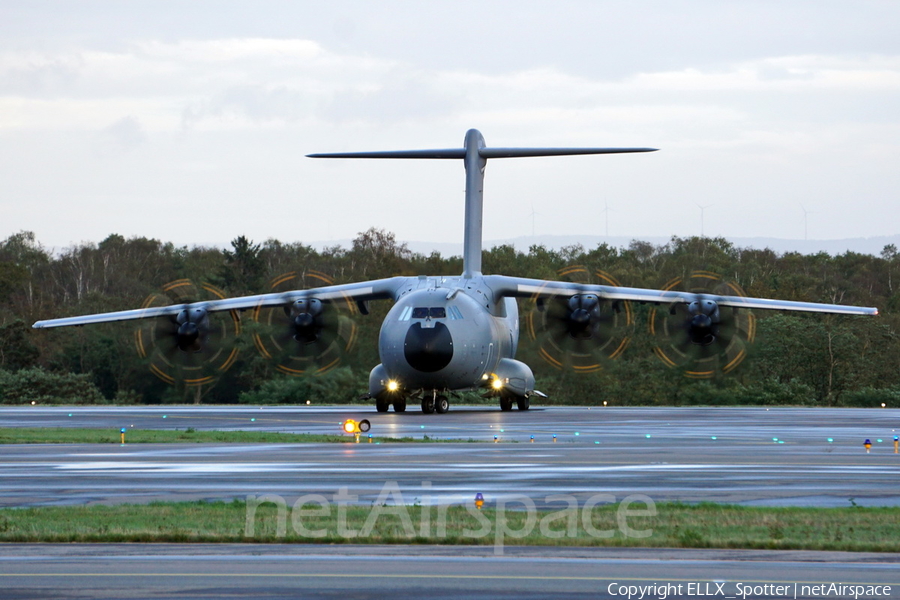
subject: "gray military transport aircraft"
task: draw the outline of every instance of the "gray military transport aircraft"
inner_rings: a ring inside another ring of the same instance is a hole
[[[876,308],[750,298],[741,296],[643,289],[482,274],[482,220],[484,171],[488,159],[498,158],[652,152],[653,148],[494,148],[486,146],[480,131],[468,130],[463,148],[314,154],[314,158],[463,159],[466,173],[463,274],[450,276],[397,277],[308,289],[38,321],[33,328],[48,328],[140,319],[159,319],[167,323],[180,351],[200,353],[210,333],[209,314],[226,311],[236,316],[239,311],[282,308],[294,345],[312,344],[321,339],[325,328],[336,322],[324,316],[336,303],[351,302],[367,315],[369,301],[393,300],[379,333],[380,363],[370,371],[368,394],[379,412],[405,412],[408,400],[419,400],[424,413],[445,413],[449,408],[448,394],[478,389],[499,400],[501,410],[528,410],[531,396],[547,397],[536,389],[531,367],[515,359],[520,331],[519,313],[516,298],[531,298],[541,310],[553,304],[564,335],[582,341],[605,343],[602,325],[611,321],[627,301],[668,306],[686,346],[711,347],[724,337],[729,315],[752,308],[854,315],[876,315]]]

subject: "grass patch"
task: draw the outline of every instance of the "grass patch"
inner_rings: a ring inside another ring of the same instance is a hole
[[[728,505],[663,503],[656,505],[656,514],[629,515],[626,522],[631,529],[650,533],[645,537],[630,537],[621,532],[618,505],[600,505],[589,512],[539,511],[529,524],[526,511],[475,510],[464,506],[438,507],[405,506],[401,507],[332,506],[307,505],[303,513],[269,503],[259,504],[248,527],[248,503],[238,500],[231,502],[152,503],[145,505],[54,507],[0,509],[0,542],[211,542],[425,544],[495,544],[498,530],[528,534],[505,534],[504,544],[531,545],[787,549],[900,552],[900,508],[765,508]],[[348,530],[364,533],[353,537],[343,534]],[[609,537],[597,537],[599,530]],[[368,518],[372,527],[366,532]]]
[[[126,435],[126,443],[209,443],[213,442],[234,443],[355,443],[353,435],[301,434],[254,431],[234,431],[194,430],[189,428],[185,430],[147,430],[129,429]],[[56,443],[75,444],[93,443],[92,444],[120,443],[120,431],[112,429],[65,428],[0,428],[0,444]],[[457,443],[474,442],[474,440],[448,439],[439,439],[426,436],[422,438],[403,437],[399,438],[378,436],[372,438],[373,443]],[[369,438],[364,433],[360,439],[360,443],[369,443]]]

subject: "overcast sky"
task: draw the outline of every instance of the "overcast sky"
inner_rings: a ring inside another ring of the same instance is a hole
[[[702,205],[707,236],[804,238],[804,207],[810,240],[900,234],[900,2],[550,1],[209,2],[52,2],[0,0],[0,238],[28,229],[47,247],[101,240],[111,233],[152,237],[181,244],[224,243],[239,235],[305,242],[347,239],[372,226],[388,229],[404,240],[462,241],[464,173],[461,161],[325,161],[303,158],[310,152],[457,147],[468,128],[480,128],[489,146],[652,146],[661,152],[637,155],[492,160],[488,163],[485,187],[485,240],[544,234],[604,234],[607,215],[610,236],[699,235]]]

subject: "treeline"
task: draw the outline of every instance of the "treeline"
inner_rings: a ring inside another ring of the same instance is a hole
[[[169,385],[150,371],[149,360],[136,351],[134,322],[48,330],[30,329],[35,320],[137,308],[178,279],[208,284],[231,297],[276,291],[281,274],[296,273],[292,280],[311,286],[403,275],[462,273],[462,258],[415,254],[388,232],[372,229],[358,235],[349,248],[336,247],[317,250],[307,245],[268,240],[257,245],[240,236],[228,248],[178,247],[158,240],[111,235],[98,244],[84,243],[53,254],[44,249],[32,233],[22,232],[0,242],[0,403],[195,402],[214,403],[307,402],[349,402],[366,391],[368,372],[378,361],[377,336],[389,302],[372,302],[369,316],[353,315],[358,331],[357,343],[338,368],[320,376],[288,377],[256,352],[252,342],[242,341],[235,364],[214,382],[199,386]],[[518,358],[533,366],[538,388],[552,396],[545,403],[677,405],[698,404],[798,404],[840,406],[900,405],[900,255],[894,246],[887,246],[879,257],[854,253],[806,255],[738,248],[721,238],[674,238],[665,246],[633,241],[628,248],[575,246],[556,250],[534,245],[526,253],[504,245],[483,252],[484,272],[545,279],[572,278],[600,284],[614,279],[624,286],[660,288],[677,279],[687,280],[697,271],[712,272],[754,297],[874,306],[880,309],[879,317],[849,317],[756,311],[756,342],[748,348],[748,358],[733,372],[702,381],[686,377],[681,370],[666,367],[653,353],[654,340],[647,328],[649,306],[634,306],[635,323],[630,342],[618,359],[604,364],[599,372],[580,374],[558,369],[541,359],[539,345],[523,333]],[[522,317],[534,308],[528,301],[519,301]]]

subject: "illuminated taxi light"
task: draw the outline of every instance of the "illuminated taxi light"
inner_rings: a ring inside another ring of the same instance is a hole
[[[500,379],[494,379],[491,385],[492,385],[493,389],[498,390],[502,389],[504,384],[503,383]]]
[[[371,426],[369,421],[365,419],[358,421],[351,419],[347,419],[341,424],[343,432],[359,435],[359,434],[368,432]]]
[[[397,391],[400,387],[398,382],[394,380],[389,380],[387,384],[387,390],[393,392]]]

